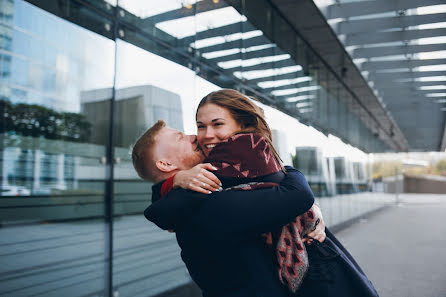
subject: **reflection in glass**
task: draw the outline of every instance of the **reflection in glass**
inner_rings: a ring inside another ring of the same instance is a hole
[[[330,192],[328,170],[326,161],[323,157],[320,149],[316,147],[296,147],[296,153],[293,159],[293,166],[299,170],[305,175],[308,182],[314,194],[319,197],[324,196],[330,195],[334,195],[334,193]]]
[[[327,225],[336,224],[381,206],[384,202],[353,195],[368,188],[364,163],[367,155],[344,145],[336,147],[330,132],[358,146],[379,148],[384,146],[363,123],[372,126],[371,119],[361,121],[352,97],[305,43],[266,1],[257,1],[253,10],[246,1],[246,11],[230,6],[224,1],[157,1],[115,0],[82,2],[66,0],[66,10],[55,12],[71,21],[65,21],[22,0],[3,0],[0,7],[0,111],[2,118],[0,129],[0,260],[6,264],[0,270],[0,295],[11,296],[102,296],[108,284],[109,260],[113,260],[113,294],[121,296],[152,296],[190,284],[190,278],[180,258],[174,235],[160,230],[145,220],[141,213],[150,202],[151,184],[141,180],[133,169],[129,153],[136,138],[157,120],[162,118],[170,126],[188,133],[195,133],[195,109],[202,96],[221,87],[236,88],[259,97],[271,106],[261,104],[274,131],[273,139],[285,163],[294,165],[304,172],[323,209]],[[105,237],[104,208],[113,202],[113,238]],[[111,126],[114,138],[114,160],[105,159]],[[104,199],[106,182],[112,182],[113,192]],[[114,181],[105,172],[112,161]],[[108,260],[106,252],[113,242],[113,258]],[[109,111],[114,100],[114,121],[111,125]],[[119,39],[112,35],[115,20]],[[33,1],[39,6],[48,9],[46,2]],[[325,135],[307,125],[319,128]],[[287,112],[296,118],[284,114],[279,109]]]
[[[195,133],[195,107],[201,97],[218,87],[196,76],[194,71],[118,39],[117,44],[117,63],[118,67],[115,98],[114,149],[115,158],[120,160],[114,165],[114,223],[113,282],[115,290],[121,296],[153,296],[171,289],[190,285],[191,279],[179,255],[180,251],[173,234],[161,230],[153,224],[145,220],[141,213],[151,203],[151,184],[140,179],[134,170],[129,152],[136,139],[159,119],[164,120],[169,127],[190,133]],[[110,98],[111,93],[104,90],[95,90],[84,94],[84,108],[93,119],[100,112],[102,105]]]
[[[105,166],[99,162],[105,154],[105,144],[96,142],[92,133],[98,129],[96,120],[87,117],[81,107],[81,93],[93,87],[101,86],[110,88],[113,84],[114,43],[98,35],[72,24],[20,0],[1,2],[0,9],[1,54],[0,59],[0,111],[2,118],[0,128],[0,229],[1,263],[0,274],[8,277],[0,279],[0,296],[84,296],[90,294],[103,295],[106,284],[105,253],[104,196]],[[108,123],[108,110],[102,110],[104,123]],[[100,133],[107,136],[107,129],[104,125]]]

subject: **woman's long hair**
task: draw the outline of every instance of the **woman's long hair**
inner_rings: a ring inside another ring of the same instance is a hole
[[[273,153],[274,157],[285,173],[285,171],[280,157],[273,145],[272,140],[272,133],[264,117],[263,109],[253,103],[250,99],[256,100],[232,89],[224,89],[212,92],[205,96],[200,102],[198,106],[196,116],[197,116],[199,109],[206,104],[211,103],[215,104],[228,110],[235,120],[242,128],[241,130],[236,132],[235,134],[240,133],[254,133],[262,135],[270,146]]]

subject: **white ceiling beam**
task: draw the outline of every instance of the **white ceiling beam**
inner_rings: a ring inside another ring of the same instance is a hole
[[[425,66],[439,65],[446,64],[446,59],[427,59],[425,60],[412,60],[390,61],[371,61],[360,64],[360,69],[364,71],[365,70],[370,70],[372,71],[388,69],[401,69],[406,68],[410,69],[418,67]],[[380,72],[377,76],[382,74]],[[394,73],[395,76],[399,74]]]
[[[433,37],[446,36],[446,28],[440,28],[438,29],[409,30],[400,31],[384,32],[379,32],[371,34],[366,34],[358,33],[347,35],[344,42],[345,46],[359,45],[383,43],[401,41],[399,42],[423,38]]]
[[[397,79],[417,78],[426,77],[445,76],[446,72],[444,71],[412,71],[404,71],[406,72],[384,73],[372,73],[368,76],[368,80],[371,81],[377,81],[375,82],[383,81],[387,81]]]
[[[220,1],[216,3],[212,1],[208,0],[204,0],[193,4],[190,6],[184,6],[178,9],[173,10],[169,11],[159,14],[151,16],[146,18],[141,21],[141,25],[147,25],[159,23],[178,19],[186,17],[193,16],[196,14],[205,12],[217,9],[228,7],[228,4],[224,1]]]
[[[348,20],[340,22],[335,24],[333,28],[337,34],[349,34],[369,32],[376,32],[382,30],[396,28],[403,28],[411,26],[415,26],[425,24],[429,24],[441,22],[446,22],[446,13],[436,13],[438,14],[418,15],[407,15],[391,17],[386,17],[369,19],[359,20]]]
[[[322,13],[323,12],[327,19],[344,18],[348,18],[348,17],[365,15],[389,12],[394,11],[406,10],[412,8],[427,6],[444,4],[444,0],[405,0],[401,1],[395,0],[372,0],[370,1],[363,1],[343,3],[336,4],[330,5],[322,9]]]
[[[441,51],[446,50],[446,43],[439,44],[434,44],[412,45],[393,46],[373,47],[368,47],[358,48],[352,51],[351,55],[353,59],[362,58],[367,58],[388,56],[395,55],[405,55],[409,54],[410,55],[418,53],[425,52]]]
[[[374,88],[378,89],[386,87],[399,87],[408,88],[412,87],[417,88],[428,86],[439,86],[446,85],[446,80],[440,81],[429,81],[425,82],[415,81],[408,81],[404,82],[392,80],[387,80],[385,81],[379,81],[374,84]],[[395,80],[396,79],[400,78],[397,76],[395,76]]]

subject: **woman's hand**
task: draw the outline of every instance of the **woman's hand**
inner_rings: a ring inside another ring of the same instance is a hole
[[[324,241],[326,237],[325,230],[325,225],[321,211],[318,205],[314,203],[312,208],[315,213],[316,217],[320,218],[320,220],[315,229],[307,234],[307,235],[303,240],[303,242],[310,244],[314,241],[312,240],[319,240],[317,241],[322,242]]]
[[[222,191],[220,180],[211,172],[208,170],[218,170],[209,163],[205,163],[203,164],[199,164],[187,170],[182,170],[178,172],[174,178],[173,185],[174,188],[180,187],[184,189],[187,189],[202,193],[209,194],[215,191]]]

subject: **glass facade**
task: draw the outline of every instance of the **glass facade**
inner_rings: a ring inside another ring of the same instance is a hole
[[[144,219],[142,212],[150,202],[151,184],[141,181],[133,170],[130,154],[132,145],[139,135],[159,119],[165,120],[169,126],[190,133],[195,133],[194,115],[197,104],[204,95],[220,88],[234,88],[259,99],[274,132],[274,141],[285,163],[293,164],[305,174],[322,207],[327,225],[333,226],[360,214],[379,208],[388,202],[357,194],[369,190],[369,175],[366,169],[368,156],[358,149],[377,151],[387,149],[370,128],[372,121],[307,44],[288,25],[266,1],[259,1],[254,9],[247,1],[243,7],[229,6],[225,1],[205,0],[137,1],[133,0],[107,1],[71,0],[49,1],[0,0],[0,264],[0,296],[156,296],[188,285],[192,281],[180,257],[174,234],[162,231]]]

